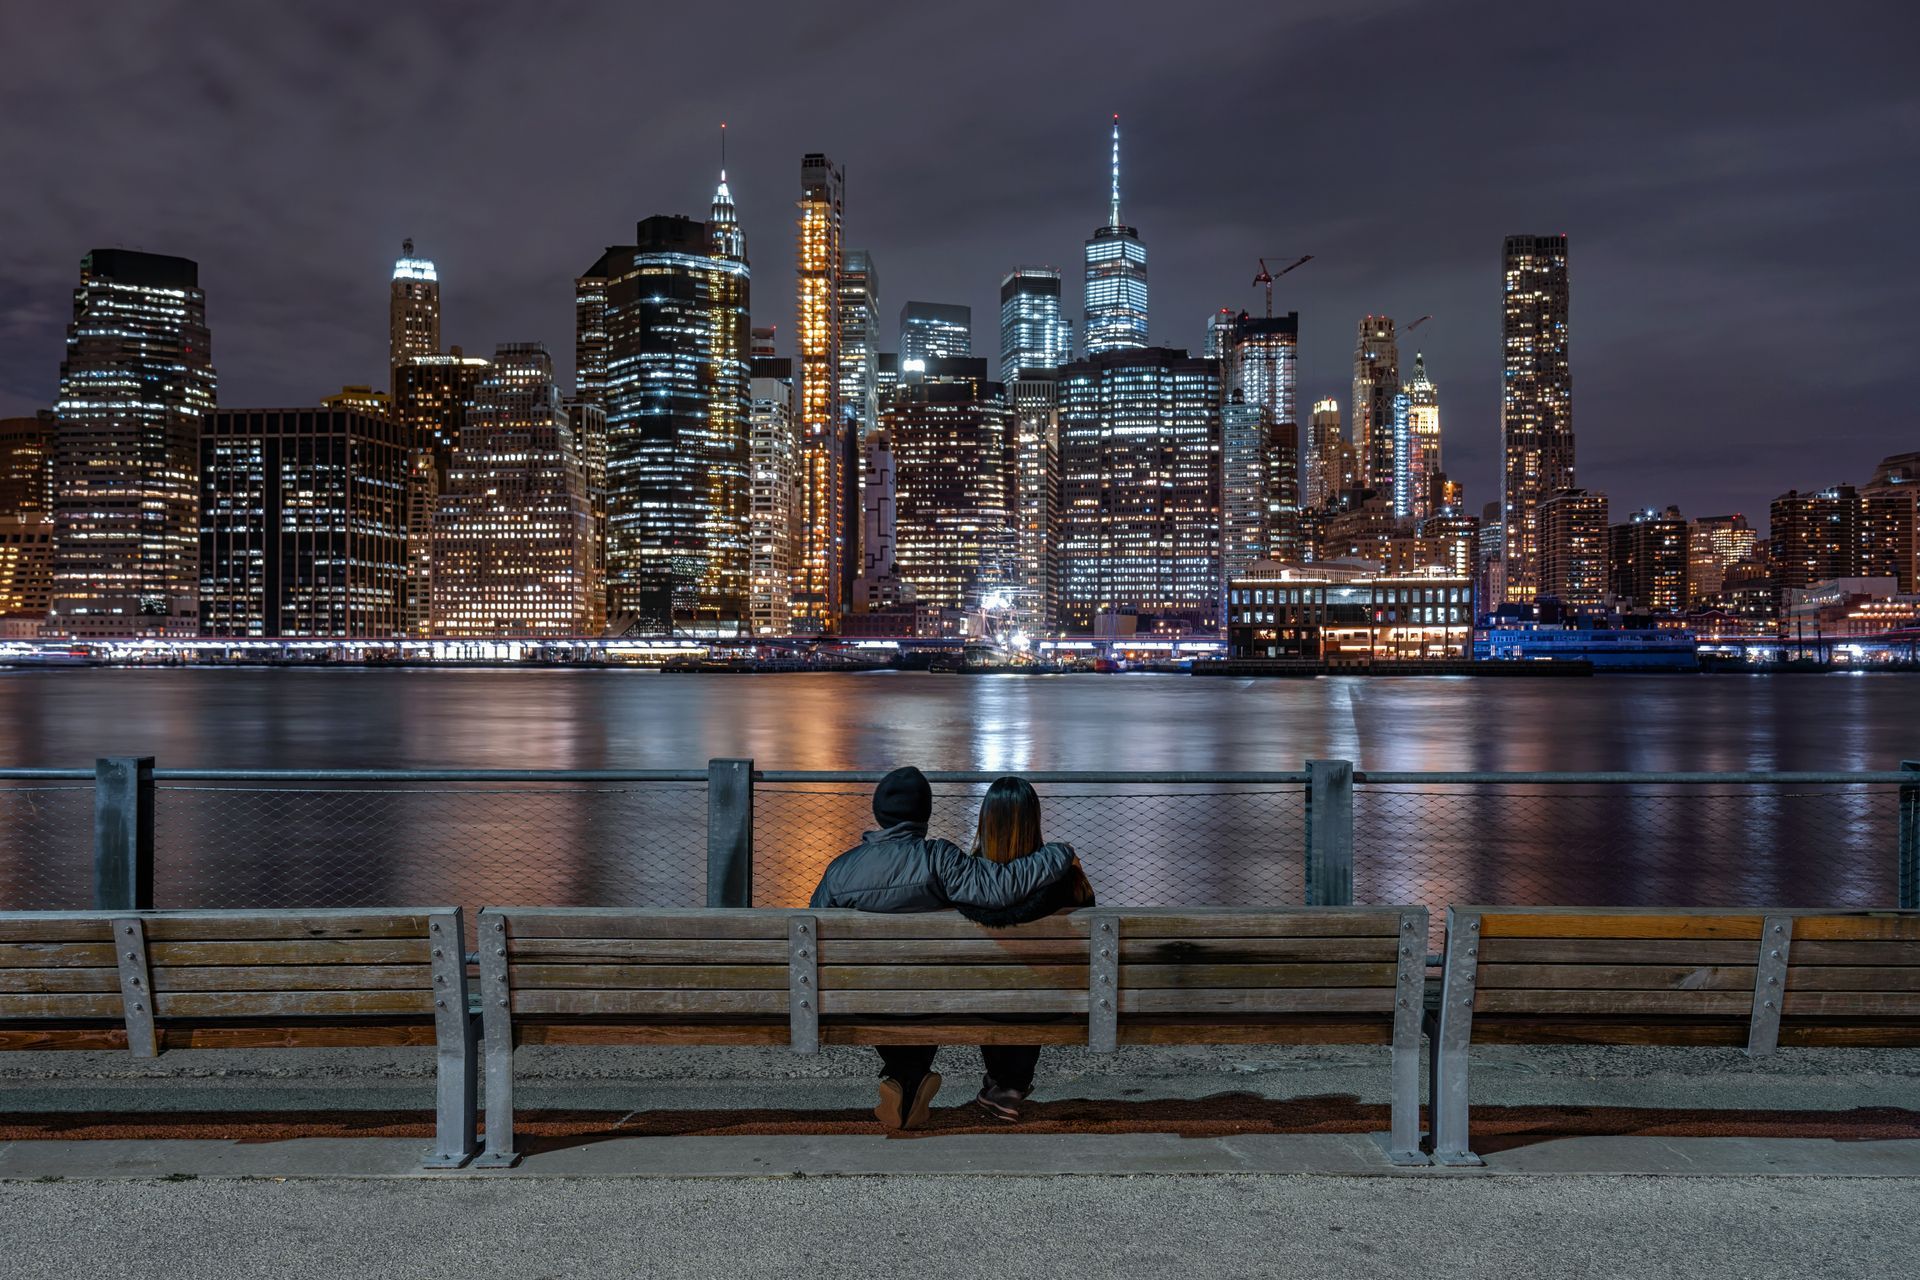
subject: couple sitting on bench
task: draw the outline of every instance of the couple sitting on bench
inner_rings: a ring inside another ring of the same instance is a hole
[[[892,770],[877,786],[872,808],[881,829],[865,833],[861,843],[830,862],[810,903],[813,908],[848,908],[890,914],[954,909],[982,926],[1001,927],[1028,922],[1054,913],[1095,905],[1092,889],[1070,845],[1042,842],[1039,800],[1030,784],[1017,777],[1002,777],[991,786],[983,800],[971,857],[953,842],[927,836],[932,807],[931,785],[917,768]],[[942,1079],[930,1069],[938,1046],[878,1046],[883,1065],[876,1116],[889,1130],[923,1126]],[[977,1102],[990,1116],[1017,1122],[1021,1105],[1031,1093],[1039,1046],[980,1046],[985,1072]]]

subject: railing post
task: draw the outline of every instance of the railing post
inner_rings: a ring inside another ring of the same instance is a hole
[[[753,850],[753,759],[710,759],[708,770],[708,810],[707,907],[748,907],[752,906]]]
[[[1920,761],[1906,760],[1901,763],[1902,770],[1914,775],[1914,783],[1903,783],[1899,789],[1898,906],[1903,909],[1920,909]]]
[[[1343,906],[1353,903],[1353,763],[1346,760],[1308,760],[1309,779],[1307,797],[1305,888],[1306,905]]]
[[[150,757],[109,757],[96,760],[94,877],[93,904],[96,910],[125,911],[153,908],[154,864],[154,759]]]

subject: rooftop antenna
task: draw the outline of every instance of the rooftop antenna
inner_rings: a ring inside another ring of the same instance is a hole
[[[1112,117],[1111,183],[1110,194],[1110,226],[1116,228],[1121,227],[1120,214],[1119,160],[1119,117],[1116,111]]]
[[[726,122],[720,122],[720,176],[723,183],[726,179]]]

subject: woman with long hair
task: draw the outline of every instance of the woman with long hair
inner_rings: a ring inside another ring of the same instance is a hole
[[[995,781],[983,797],[973,854],[1006,865],[1044,848],[1039,798],[1030,783],[1013,775]],[[977,1102],[987,1112],[1003,1120],[1018,1121],[1021,1105],[1031,1093],[1040,1046],[982,1045],[981,1050],[985,1073]],[[1076,858],[1068,874],[1011,907],[992,909],[963,905],[958,908],[968,919],[990,927],[1004,927],[1033,921],[1054,913],[1096,905],[1092,888]]]

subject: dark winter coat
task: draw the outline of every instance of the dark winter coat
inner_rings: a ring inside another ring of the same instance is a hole
[[[942,910],[962,906],[1001,911],[1030,898],[1067,875],[1074,855],[1065,845],[1051,845],[1005,866],[971,856],[950,841],[927,837],[925,823],[901,823],[884,830],[865,832],[860,845],[836,857],[827,867],[809,905],[813,908],[851,908],[874,912],[900,913]]]
[[[1031,922],[1062,911],[1069,911],[1096,905],[1094,890],[1077,862],[1065,876],[1047,885],[1029,897],[1002,909],[959,904],[959,913],[974,922],[988,927],[1006,927]],[[1020,858],[1005,866],[1018,866],[1028,858]],[[1042,848],[1066,848],[1071,853],[1071,846],[1047,845]]]

